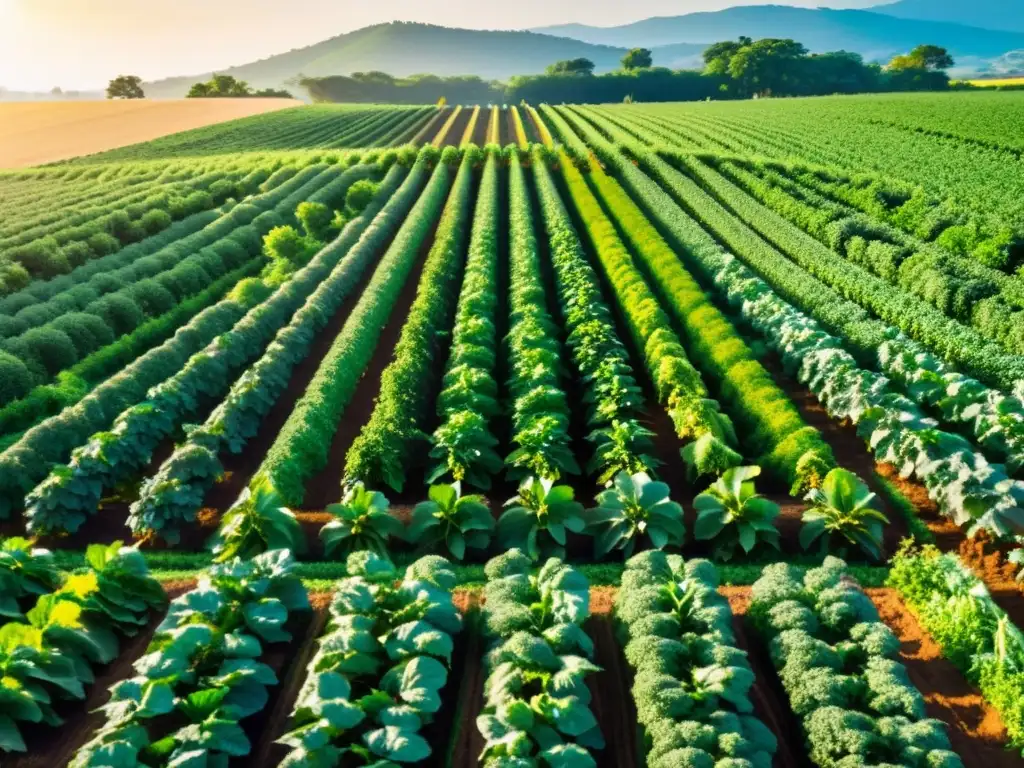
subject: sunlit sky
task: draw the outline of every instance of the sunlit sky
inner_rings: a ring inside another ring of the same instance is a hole
[[[48,90],[56,86],[69,90],[101,89],[116,74],[138,74],[146,80],[202,73],[263,58],[379,22],[404,20],[483,29],[515,29],[569,22],[611,26],[658,15],[674,15],[738,5],[758,4],[766,0],[519,0],[507,3],[470,0],[223,0],[0,0],[0,86],[12,90]],[[841,7],[868,7],[886,0],[774,0],[777,4]]]

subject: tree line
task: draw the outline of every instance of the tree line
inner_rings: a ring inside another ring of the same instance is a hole
[[[708,46],[703,55],[703,70],[677,70],[653,66],[652,51],[642,48],[631,49],[623,58],[619,69],[598,76],[593,62],[584,58],[559,61],[549,66],[543,74],[514,76],[506,84],[473,76],[443,77],[426,74],[400,78],[378,71],[302,79],[300,83],[315,101],[415,104],[434,103],[442,98],[451,103],[603,103],[623,101],[684,101],[946,89],[951,84],[945,70],[954,65],[952,58],[944,48],[925,44],[894,58],[886,65],[865,62],[860,54],[843,51],[815,54],[795,40],[739,38],[735,41],[724,41]]]
[[[258,90],[249,86],[247,82],[228,75],[214,74],[209,81],[194,83],[185,98],[294,98],[287,90],[267,89]],[[106,93],[108,99],[139,99],[146,98],[141,78],[137,76],[120,75],[109,82]]]

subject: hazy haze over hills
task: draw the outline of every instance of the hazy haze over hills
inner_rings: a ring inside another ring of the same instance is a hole
[[[880,6],[870,9],[876,12],[899,17],[951,22],[1000,30],[1024,32],[1024,3],[1020,0],[899,0],[899,2]]]
[[[622,26],[606,28],[575,24],[540,28],[534,31],[571,37],[593,43],[623,46],[654,46],[672,42],[706,42],[736,38],[743,34],[752,37],[778,37],[797,39],[813,51],[849,50],[858,52],[869,58],[885,58],[924,42],[945,46],[956,56],[995,57],[1014,49],[1024,47],[1024,34],[982,29],[941,22],[911,20],[857,10],[813,10],[774,5],[729,8],[718,12],[688,14],[676,17],[654,18]]]
[[[314,45],[243,66],[219,71],[245,80],[255,87],[279,87],[300,73],[307,76],[346,75],[360,71],[383,71],[395,76],[428,73],[442,76],[476,75],[486,79],[506,79],[517,74],[537,74],[554,61],[579,57],[592,59],[600,72],[618,68],[624,49],[527,32],[509,32],[454,29],[424,24],[394,23],[374,26],[336,37]],[[668,66],[696,65],[704,44],[686,44],[661,47],[655,50],[655,64]],[[156,97],[182,96],[191,84],[209,75],[199,74],[146,84],[146,94]]]

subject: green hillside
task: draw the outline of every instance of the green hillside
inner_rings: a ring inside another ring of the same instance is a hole
[[[335,37],[317,44],[223,71],[248,82],[256,88],[283,87],[300,75],[311,77],[348,74],[361,71],[384,71],[397,77],[426,72],[443,76],[472,74],[488,79],[506,79],[517,74],[536,74],[556,60],[584,57],[594,61],[599,72],[615,69],[626,50],[619,48],[529,32],[490,31],[457,29],[425,24],[397,22],[372,26]],[[211,72],[147,83],[146,94],[156,98],[182,97],[192,83],[209,78]],[[671,66],[691,65],[704,46],[699,44],[668,45],[656,53],[656,63]]]

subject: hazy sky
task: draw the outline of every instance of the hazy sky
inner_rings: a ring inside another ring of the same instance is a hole
[[[509,3],[476,0],[201,0],[0,0],[0,86],[13,90],[100,89],[117,73],[139,74],[145,79],[194,74],[245,63],[306,45],[371,24],[397,19],[485,29],[514,29],[573,21],[599,25],[615,25],[649,17],[769,2],[802,6],[867,7],[887,0],[628,0],[519,0]]]

